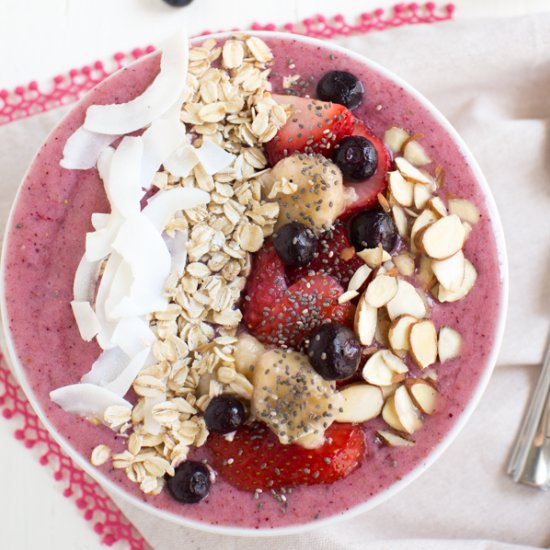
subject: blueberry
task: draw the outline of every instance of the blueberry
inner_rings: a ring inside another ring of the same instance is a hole
[[[292,222],[281,227],[274,238],[273,242],[277,253],[285,265],[293,267],[299,267],[307,265],[313,258],[318,246],[318,241],[311,229],[298,222]]]
[[[319,80],[317,87],[317,94],[318,98],[324,101],[329,101],[343,105],[351,110],[355,109],[361,104],[364,93],[364,88],[362,82],[351,73],[344,71],[338,71],[334,70],[327,73]]]
[[[193,1],[191,0],[164,0],[164,2],[171,6],[176,7],[183,7],[188,5]]]
[[[346,179],[357,182],[370,178],[375,173],[378,162],[378,153],[372,142],[363,136],[350,136],[344,138],[336,145],[334,155],[334,161],[338,166]]]
[[[331,380],[345,379],[353,375],[358,368],[361,356],[361,346],[353,331],[343,325],[334,323],[322,324],[311,334],[308,349],[308,355],[311,365],[324,379]]]
[[[209,431],[225,434],[235,431],[245,420],[245,409],[242,403],[237,398],[227,395],[220,395],[212,399],[209,404],[204,413],[204,418]]]
[[[386,252],[391,252],[395,246],[397,239],[397,229],[391,216],[381,209],[376,209],[366,210],[360,213],[353,218],[350,225],[350,236],[352,243],[357,250],[361,250],[365,248],[376,248],[380,243]]]
[[[195,461],[186,461],[177,468],[174,477],[167,477],[167,486],[170,493],[174,499],[182,503],[191,504],[199,502],[208,495],[211,483],[209,470],[203,463]]]

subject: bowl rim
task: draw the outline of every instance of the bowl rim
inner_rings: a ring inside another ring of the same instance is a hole
[[[468,163],[481,190],[489,214],[492,231],[495,238],[500,277],[500,302],[494,342],[483,372],[468,403],[444,437],[418,465],[401,479],[368,500],[340,513],[325,518],[291,526],[268,528],[253,528],[210,524],[160,509],[131,495],[96,468],[65,439],[52,424],[34,395],[16,353],[9,326],[4,288],[6,264],[6,246],[15,208],[25,181],[36,157],[30,163],[22,179],[13,201],[5,227],[0,262],[0,317],[2,328],[3,349],[14,373],[33,409],[52,437],[79,467],[99,483],[103,489],[141,510],[164,520],[186,527],[213,534],[246,537],[272,537],[299,534],[334,524],[343,520],[350,519],[370,510],[388,500],[414,481],[437,460],[456,438],[474,412],[490,380],[502,342],[508,307],[509,274],[506,248],[502,223],[490,188],[477,162],[461,137],[451,124],[430,101],[404,80],[378,63],[345,47],[307,36],[277,31],[253,31],[227,31],[208,34],[193,38],[191,42],[201,42],[209,38],[221,39],[236,35],[250,35],[281,40],[293,40],[307,44],[330,49],[364,65],[402,87],[406,92],[427,109],[437,122],[451,137]],[[74,111],[87,96],[88,91],[52,129],[51,134]],[[138,63],[146,57],[155,56],[159,52],[154,52],[133,62]],[[101,82],[107,81],[120,73],[120,69]],[[43,142],[49,139],[50,133]]]

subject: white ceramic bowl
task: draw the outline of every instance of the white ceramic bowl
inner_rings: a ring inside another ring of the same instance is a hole
[[[490,217],[497,247],[501,280],[500,307],[493,347],[485,369],[470,400],[457,420],[441,441],[422,462],[404,477],[368,500],[341,514],[303,524],[269,529],[258,529],[224,526],[216,526],[193,520],[156,508],[127,493],[101,472],[92,466],[88,459],[75,450],[71,443],[53,426],[31,389],[19,360],[8,328],[4,282],[6,258],[4,253],[1,261],[0,304],[4,334],[4,347],[11,366],[28,399],[39,417],[54,438],[75,463],[110,492],[142,510],[164,519],[186,526],[213,533],[243,536],[275,536],[295,534],[322,527],[357,515],[373,508],[395,495],[421,475],[439,457],[455,438],[464,426],[478,404],[490,378],[502,340],[507,308],[508,288],[508,278],[506,252],[502,227],[495,203],[487,183],[477,163],[461,138],[451,125],[431,103],[407,83],[383,67],[372,61],[344,48],[334,45],[331,50],[365,65],[371,70],[396,83],[431,113],[441,127],[449,133],[470,166],[483,194]],[[252,34],[267,38],[280,39],[289,39],[288,33],[266,32],[253,32]],[[324,42],[304,36],[292,35],[292,38],[305,44],[327,46]],[[226,38],[230,33],[217,33],[209,36],[218,39]],[[2,248],[6,248],[7,231]],[[8,222],[9,227],[13,212],[13,207]],[[206,37],[200,37],[201,42]]]

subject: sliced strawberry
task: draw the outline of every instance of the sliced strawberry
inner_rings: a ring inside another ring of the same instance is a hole
[[[319,238],[318,248],[313,259],[308,265],[298,268],[287,268],[287,274],[291,283],[295,282],[305,276],[314,272],[329,275],[336,279],[346,289],[350,279],[358,268],[365,263],[357,256],[349,238],[348,230],[345,224],[341,222],[337,222],[331,231],[323,233]]]
[[[357,197],[353,202],[349,204],[340,218],[345,220],[359,211],[373,206],[378,203],[377,195],[386,191],[387,185],[386,176],[391,164],[391,160],[388,151],[382,141],[370,131],[366,125],[360,120],[356,119],[353,135],[363,136],[373,143],[378,154],[378,162],[376,172],[368,179],[361,182],[344,182],[346,186],[354,189],[356,193]]]
[[[338,104],[294,96],[272,95],[278,103],[291,105],[292,111],[285,125],[281,128],[273,139],[264,145],[269,161],[272,166],[285,157],[295,152],[312,153],[319,153],[330,158],[335,145],[344,137],[352,134],[354,126],[354,116],[347,108]]]
[[[247,325],[252,327],[260,325],[265,316],[265,312],[270,312],[276,303],[281,300],[287,289],[287,283],[285,277],[285,266],[277,254],[271,241],[269,241],[254,255],[251,272],[247,280],[245,295],[245,300],[243,307],[244,320]]]
[[[284,294],[278,298],[268,292],[268,286],[262,288],[256,285],[248,287],[243,306],[243,317],[249,331],[262,342],[278,346],[286,346],[296,349],[300,349],[313,330],[327,320],[352,326],[355,307],[351,303],[339,304],[337,299],[345,291],[339,283],[330,276],[316,274],[306,276],[290,286]],[[257,263],[256,269],[260,268]]]
[[[358,467],[365,455],[364,435],[360,427],[349,424],[334,424],[326,430],[326,441],[321,447],[311,450],[305,449],[295,444],[282,445],[273,432],[263,424],[256,423],[250,426],[243,426],[238,429],[232,441],[228,441],[222,434],[210,433],[206,445],[210,452],[210,462],[219,475],[232,485],[246,491],[254,491],[258,489],[269,489],[286,488],[302,485],[329,484],[346,477]]]

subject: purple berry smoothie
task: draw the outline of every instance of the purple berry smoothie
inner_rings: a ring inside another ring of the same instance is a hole
[[[297,488],[290,495],[286,509],[265,493],[259,501],[218,479],[205,500],[196,505],[182,505],[173,500],[165,490],[160,496],[146,496],[126,478],[124,471],[113,469],[108,462],[100,468],[101,473],[129,494],[151,506],[185,518],[215,525],[257,529],[298,525],[344,512],[386,489],[425,461],[431,451],[451,429],[470,399],[487,364],[494,343],[497,321],[500,312],[501,276],[496,244],[484,198],[470,166],[451,136],[443,129],[429,112],[396,83],[339,52],[333,53],[328,47],[306,44],[290,37],[266,40],[276,56],[271,78],[275,91],[281,91],[282,76],[300,74],[299,94],[313,94],[317,80],[329,69],[347,70],[363,80],[366,90],[364,102],[355,112],[378,136],[393,125],[424,135],[422,142],[431,158],[445,169],[446,181],[442,197],[457,195],[475,202],[482,214],[463,250],[479,273],[475,287],[465,299],[453,304],[436,304],[431,311],[436,326],[450,325],[462,334],[465,342],[461,357],[438,366],[440,397],[438,410],[415,436],[417,445],[407,448],[391,448],[380,445],[375,438],[376,430],[386,425],[379,419],[368,422],[365,430],[368,453],[361,467],[347,478],[332,485]],[[116,453],[124,450],[123,441],[109,430],[67,413],[49,400],[49,392],[60,386],[77,382],[101,352],[98,345],[81,341],[70,307],[75,269],[84,251],[85,233],[92,230],[90,219],[92,212],[108,211],[108,204],[96,170],[68,171],[58,167],[65,141],[83,121],[86,108],[91,104],[127,101],[143,91],[158,72],[158,55],[144,59],[100,84],[86,96],[52,133],[37,155],[21,187],[7,232],[4,279],[8,325],[16,352],[29,385],[45,416],[65,441],[87,460],[96,444],[107,443]],[[206,452],[202,449],[195,454],[201,458]]]

